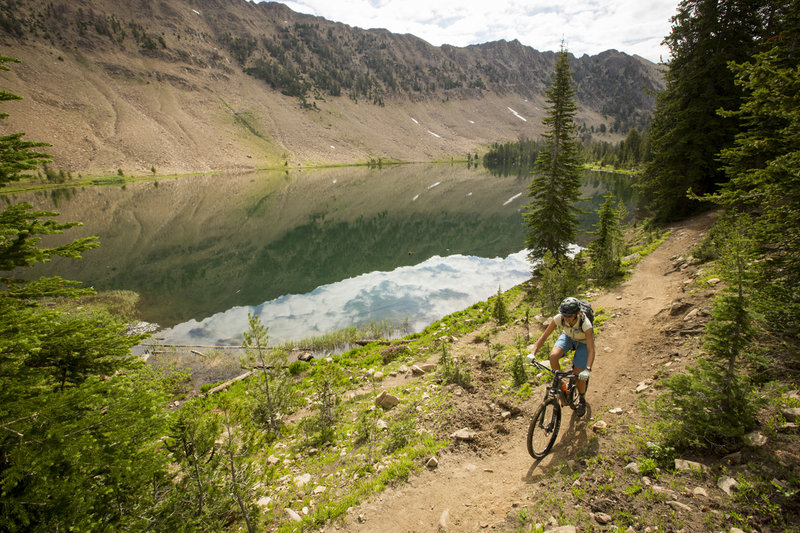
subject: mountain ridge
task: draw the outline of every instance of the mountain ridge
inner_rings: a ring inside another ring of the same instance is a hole
[[[53,166],[74,172],[113,173],[184,172],[286,165],[362,162],[374,158],[420,161],[478,152],[493,142],[540,136],[546,90],[556,53],[539,52],[516,41],[503,40],[460,48],[448,45],[436,47],[415,36],[395,34],[383,29],[361,29],[294,12],[283,4],[237,0],[178,0],[171,2],[104,0],[57,0],[38,6],[20,0],[0,0],[0,46],[3,54],[23,60],[2,75],[4,88],[25,98],[7,107],[9,129],[52,144]],[[581,133],[611,140],[647,123],[654,104],[654,94],[664,86],[657,65],[610,49],[598,55],[572,59]]]

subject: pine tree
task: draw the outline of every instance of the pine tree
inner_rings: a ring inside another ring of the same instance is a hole
[[[249,330],[245,332],[243,345],[246,349],[250,362],[260,369],[263,380],[262,386],[257,389],[254,395],[253,417],[260,423],[266,423],[274,435],[279,433],[279,420],[281,411],[291,403],[290,392],[290,385],[287,372],[288,358],[286,351],[282,349],[272,349],[268,347],[268,327],[262,324],[257,316],[253,314],[248,314],[249,324]]]
[[[47,143],[23,141],[24,133],[13,133],[5,136],[0,136],[0,188],[12,181],[18,180],[25,176],[24,171],[34,170],[44,163],[50,160],[49,154],[32,151],[33,148],[49,146]],[[20,96],[0,90],[0,102],[21,99]],[[0,55],[0,70],[6,71],[10,70],[4,63],[20,62],[16,59]],[[0,113],[0,120],[7,118],[8,113]]]
[[[768,49],[756,55],[749,61],[732,67],[737,83],[745,91],[740,108],[724,111],[723,115],[738,117],[743,129],[737,134],[734,145],[721,153],[720,159],[731,179],[715,200],[727,208],[757,214],[750,229],[753,239],[760,244],[760,252],[770,260],[757,263],[761,266],[756,304],[763,303],[761,311],[766,317],[771,329],[796,335],[800,332],[800,246],[800,70],[796,67],[800,59],[800,5],[796,2],[777,2],[782,5],[776,18],[777,35],[767,43]]]
[[[592,262],[591,267],[595,276],[602,280],[608,279],[620,273],[620,258],[624,249],[623,230],[622,225],[625,215],[624,205],[615,206],[613,194],[609,193],[605,196],[605,200],[599,211],[599,220],[596,226],[595,239],[589,244],[589,252]]]
[[[501,287],[498,287],[497,295],[496,294],[492,311],[492,315],[498,325],[502,325],[506,323],[509,319],[507,309],[503,298],[502,291]]]
[[[748,351],[754,335],[751,303],[752,297],[755,243],[748,235],[753,222],[746,214],[731,212],[717,224],[717,236],[721,250],[719,264],[721,275],[726,284],[715,300],[712,312],[713,320],[708,324],[704,347],[706,357],[702,358],[685,373],[677,374],[666,381],[667,393],[658,400],[657,410],[666,422],[664,428],[666,437],[678,448],[720,448],[724,451],[731,447],[738,447],[743,436],[754,427],[757,407],[750,391],[749,377],[743,371],[743,366],[756,358]]]
[[[531,262],[538,262],[549,250],[558,263],[567,256],[569,246],[576,238],[578,226],[578,213],[575,204],[579,198],[581,179],[581,168],[579,162],[579,143],[576,135],[577,127],[574,119],[577,112],[574,86],[569,66],[570,59],[567,51],[564,47],[558,52],[551,86],[547,90],[547,115],[543,120],[545,145],[543,151],[537,157],[533,177],[527,193],[531,203],[525,207],[524,222],[528,229],[526,244]]]
[[[143,338],[125,334],[125,324],[106,313],[52,309],[41,304],[47,298],[93,294],[90,289],[79,289],[76,282],[55,278],[25,279],[25,268],[58,256],[79,258],[81,253],[98,245],[94,236],[51,248],[40,247],[41,237],[60,233],[78,224],[54,222],[55,213],[34,210],[29,204],[11,204],[0,213],[0,415],[0,481],[3,511],[0,515],[0,531],[139,530],[151,527],[156,494],[166,479],[166,456],[157,440],[162,434],[165,395],[158,390],[162,383],[131,356],[130,348]],[[0,187],[20,178],[50,157],[30,150],[45,144],[21,141],[22,133],[0,137]],[[16,100],[20,97],[0,90],[0,101]],[[0,69],[7,70],[6,63],[14,60],[0,56]]]
[[[716,156],[722,149],[731,145],[740,124],[732,117],[720,116],[717,112],[720,108],[737,109],[743,92],[735,85],[733,73],[727,68],[730,61],[744,62],[755,52],[760,36],[769,35],[773,11],[765,0],[748,0],[740,2],[721,2],[717,0],[682,0],[672,21],[672,30],[665,40],[671,54],[666,75],[666,88],[658,97],[650,132],[650,147],[652,158],[638,178],[642,204],[658,221],[674,220],[687,215],[701,207],[696,196],[694,202],[686,199],[689,188],[698,196],[714,192],[719,184],[728,180]]]

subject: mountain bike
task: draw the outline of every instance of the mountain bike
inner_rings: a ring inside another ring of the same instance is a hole
[[[527,446],[529,454],[534,458],[541,459],[549,453],[557,437],[560,427],[562,405],[566,405],[574,410],[578,407],[579,397],[576,383],[579,376],[571,371],[555,371],[533,359],[532,363],[539,368],[553,374],[552,382],[546,389],[544,400],[537,409],[531,420],[527,436]]]

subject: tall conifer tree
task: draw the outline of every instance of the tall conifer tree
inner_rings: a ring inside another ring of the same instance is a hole
[[[730,179],[716,199],[730,211],[755,214],[754,223],[749,229],[760,250],[770,260],[758,262],[761,271],[758,296],[754,300],[773,330],[789,333],[796,337],[800,332],[800,296],[797,289],[800,284],[800,67],[800,4],[789,0],[775,0],[775,36],[766,41],[764,50],[745,63],[731,66],[737,83],[745,92],[739,109],[723,111],[723,115],[736,117],[743,124],[733,146],[721,152],[720,158]]]
[[[701,206],[687,198],[687,189],[701,195],[714,192],[719,184],[728,180],[716,156],[722,149],[731,145],[739,127],[737,118],[718,115],[718,109],[738,109],[742,93],[728,67],[729,61],[744,62],[754,53],[761,36],[768,34],[774,18],[774,11],[766,0],[725,1],[721,0],[683,0],[678,7],[678,12],[672,19],[672,31],[665,39],[671,54],[666,75],[666,88],[658,97],[650,134],[652,158],[639,178],[639,188],[643,205],[658,221],[669,221],[689,215]]]
[[[165,414],[162,408],[166,400],[155,375],[150,375],[130,354],[130,348],[142,340],[142,336],[125,334],[125,322],[107,313],[83,309],[67,311],[42,305],[44,299],[94,293],[60,277],[25,280],[22,273],[25,268],[58,256],[78,258],[82,252],[98,246],[97,238],[86,237],[51,248],[40,247],[40,239],[79,225],[51,220],[58,213],[34,210],[30,204],[20,202],[0,210],[0,470],[0,531],[38,531],[143,530],[150,526],[155,509],[156,487],[166,479],[167,458],[159,441]],[[23,177],[50,158],[31,149],[46,144],[22,140],[22,132],[0,136],[0,188]],[[0,103],[20,99],[17,95],[0,90]],[[0,55],[0,70],[17,61]],[[0,112],[0,121],[9,115]]]
[[[531,261],[539,261],[549,250],[558,263],[567,256],[569,244],[575,241],[578,227],[578,211],[574,204],[579,199],[580,183],[579,142],[576,135],[577,127],[574,120],[577,110],[575,91],[569,64],[570,60],[568,51],[563,46],[557,55],[551,86],[547,90],[547,116],[543,119],[545,146],[537,158],[529,191],[530,204],[525,207],[524,222],[528,229],[526,243]]]

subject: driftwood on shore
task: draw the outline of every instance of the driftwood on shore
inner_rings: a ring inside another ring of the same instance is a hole
[[[203,396],[208,396],[225,390],[231,385],[236,382],[243,380],[251,376],[255,371],[248,371],[211,389],[206,392]]]
[[[393,344],[393,341],[387,340],[370,340],[356,340],[352,343],[361,346],[365,346],[369,344],[375,343],[383,346],[387,346]]]

